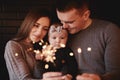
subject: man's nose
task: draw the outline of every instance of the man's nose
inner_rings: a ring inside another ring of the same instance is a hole
[[[68,28],[68,24],[67,23],[63,23],[63,28]]]

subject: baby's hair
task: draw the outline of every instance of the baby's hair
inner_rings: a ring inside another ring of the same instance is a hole
[[[60,32],[64,29],[65,30],[62,25],[62,23],[54,23],[50,26],[49,33],[50,34],[54,32]]]

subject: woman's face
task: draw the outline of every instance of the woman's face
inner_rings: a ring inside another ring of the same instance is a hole
[[[38,19],[31,30],[30,33],[29,37],[30,41],[36,42],[44,38],[49,28],[50,24],[50,19],[47,17],[42,17]]]

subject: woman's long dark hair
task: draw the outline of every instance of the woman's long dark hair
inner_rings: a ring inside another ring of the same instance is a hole
[[[47,9],[32,9],[32,11],[31,9],[25,18],[22,24],[19,29],[17,34],[13,40],[18,41],[24,40],[25,39],[29,36],[30,32],[34,25],[37,20],[42,17],[48,17],[51,21],[51,15],[49,10]]]

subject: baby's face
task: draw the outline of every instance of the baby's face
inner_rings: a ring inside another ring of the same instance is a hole
[[[49,35],[49,41],[50,45],[51,45],[56,48],[57,48],[57,49],[61,47],[61,45],[63,45],[64,44],[65,46],[68,38],[68,34],[66,30],[62,30],[61,32],[53,32],[50,34]]]

